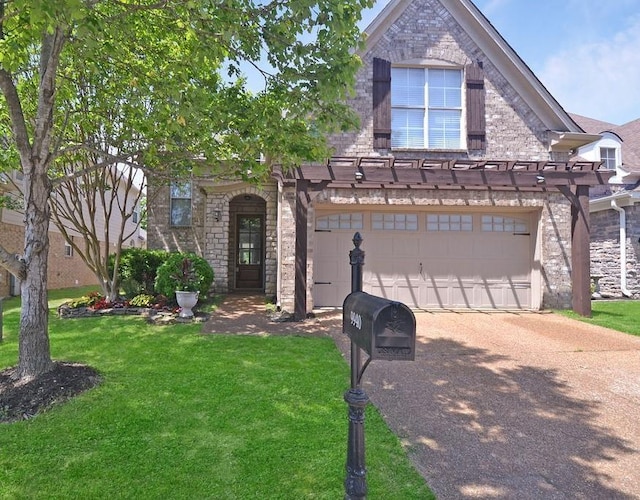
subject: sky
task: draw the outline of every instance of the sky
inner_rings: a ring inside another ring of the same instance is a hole
[[[640,0],[473,0],[475,4],[566,111],[619,125],[640,118]],[[363,13],[362,28],[366,28],[389,0],[377,0],[374,8]]]

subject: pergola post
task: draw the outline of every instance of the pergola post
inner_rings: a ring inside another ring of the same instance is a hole
[[[307,307],[307,238],[308,206],[309,202],[308,187],[308,181],[298,179],[296,182],[296,191],[295,224],[296,233],[295,242],[295,279],[294,302],[294,320],[299,321],[306,319]]]
[[[572,272],[572,309],[578,314],[587,317],[591,317],[590,266],[590,235],[589,196],[589,186],[579,185],[574,188],[571,206],[572,224],[571,228],[572,238],[571,254]]]

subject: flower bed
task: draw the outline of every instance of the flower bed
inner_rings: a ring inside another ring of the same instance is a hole
[[[139,295],[129,301],[120,299],[111,303],[98,292],[92,292],[87,295],[61,305],[58,309],[58,317],[65,319],[115,315],[134,315],[145,316],[149,322],[160,324],[170,324],[176,322],[201,322],[207,319],[207,315],[198,313],[192,318],[179,318],[180,307],[169,306],[166,297],[160,295],[156,297],[148,295]]]

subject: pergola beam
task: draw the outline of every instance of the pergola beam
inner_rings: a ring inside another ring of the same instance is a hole
[[[586,186],[605,184],[612,172],[593,170],[520,170],[446,169],[403,168],[368,166],[359,166],[354,169],[329,165],[303,165],[283,175],[283,179],[303,179],[313,183],[320,182],[342,184],[352,184],[356,187],[370,187],[374,184],[402,188],[410,185],[413,189],[429,189],[435,186],[485,186],[531,188],[586,185]]]
[[[590,289],[589,219],[589,186],[606,184],[614,172],[600,169],[601,162],[574,161],[568,162],[505,160],[442,160],[408,159],[385,157],[335,157],[322,164],[307,164],[285,172],[275,169],[273,175],[283,183],[296,185],[295,297],[294,312],[295,319],[300,320],[306,318],[307,270],[307,233],[309,193],[327,188],[423,189],[479,189],[486,190],[539,191],[553,188],[563,193],[571,201],[572,225],[571,244],[573,310],[584,316],[591,316]]]

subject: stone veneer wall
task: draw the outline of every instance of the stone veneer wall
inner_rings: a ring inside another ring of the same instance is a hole
[[[620,217],[618,212],[613,209],[591,213],[591,276],[602,276],[599,282],[601,294],[605,297],[622,297],[621,284],[620,253],[620,223]],[[640,294],[640,278],[638,271],[640,252],[640,206],[635,205],[628,207],[624,207],[626,217],[627,289],[637,298]]]
[[[295,188],[280,188],[279,196],[280,226],[278,231],[280,240],[280,293],[278,299],[278,304],[284,311],[294,312],[295,284],[295,252],[296,230],[295,218],[296,196]],[[307,247],[308,251],[307,270],[307,310],[312,309],[312,298],[311,294],[313,281],[312,272],[312,262],[310,254],[312,250],[311,240],[313,232],[313,217],[310,209],[308,213]]]
[[[569,201],[561,193],[544,192],[534,192],[450,190],[354,189],[328,189],[317,194],[310,205],[308,231],[308,270],[307,274],[308,310],[313,307],[312,293],[313,281],[313,234],[315,206],[328,204],[368,206],[391,205],[471,207],[497,207],[530,209],[539,213],[538,228],[539,243],[537,247],[534,268],[539,266],[542,308],[570,308],[572,299],[571,288],[571,211]],[[282,271],[282,282],[280,302],[283,309],[293,311],[295,263],[293,252],[295,245],[295,188],[285,188],[282,193],[281,221],[283,245],[292,249],[288,255],[283,252],[281,263]]]
[[[235,235],[231,234],[235,229],[229,209],[229,204],[235,197],[247,194],[260,197],[266,203],[265,226],[265,294],[270,297],[276,297],[277,275],[277,187],[275,183],[259,187],[243,183],[233,183],[225,184],[219,183],[215,186],[206,187],[206,200],[204,222],[204,256],[210,263],[214,269],[215,275],[215,290],[221,292],[227,292],[233,288],[233,279],[235,264],[231,245],[235,239]],[[220,221],[215,221],[214,215],[217,210],[221,212]]]
[[[197,181],[192,184],[192,225],[187,227],[170,226],[170,193],[168,185],[157,182],[150,176],[148,181],[147,226],[147,249],[162,249],[168,251],[193,252],[204,257],[204,227],[206,195],[197,185]]]
[[[213,182],[209,180],[194,179],[192,191],[193,224],[185,228],[169,226],[170,201],[168,186],[150,183],[149,191],[152,201],[148,209],[147,248],[157,248],[172,251],[193,252],[205,258],[211,265],[215,274],[213,287],[216,292],[225,293],[232,289],[231,275],[230,242],[229,233],[232,229],[229,208],[229,203],[234,197],[249,194],[261,197],[266,203],[265,227],[266,231],[265,252],[265,295],[275,298],[277,279],[277,187],[275,183],[259,187],[240,182]],[[220,211],[220,221],[215,220],[215,211]]]

